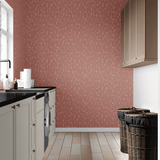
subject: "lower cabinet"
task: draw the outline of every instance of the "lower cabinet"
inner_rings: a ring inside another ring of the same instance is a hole
[[[15,105],[13,104],[9,105],[8,105],[2,108],[0,108],[0,160],[14,160],[14,138],[15,134],[14,129],[15,108]]]
[[[36,127],[35,133],[36,137],[35,141],[36,139],[36,147],[35,151],[36,150],[35,152],[36,158],[34,159],[38,160],[42,160],[44,156],[44,97],[41,98],[36,100],[36,122],[35,129]]]
[[[38,113],[36,115],[36,160],[42,160],[44,156],[44,109],[42,110]]]
[[[42,160],[44,156],[44,97],[43,97],[39,99],[35,100],[34,97],[31,97],[6,106],[0,108],[0,160]]]
[[[31,114],[32,116],[32,120],[30,126],[30,159],[28,160],[42,160],[44,156],[44,97],[41,98],[36,100],[33,100],[32,103],[32,107],[31,105],[32,110]],[[33,107],[34,105],[34,109]]]
[[[29,120],[29,111],[31,104],[31,99],[25,99],[27,100],[18,101],[20,102],[16,103],[15,118],[15,126],[16,136],[15,140],[16,148],[15,146],[16,152],[16,160],[28,160],[29,158],[29,152],[30,154],[29,147],[29,142],[30,136],[29,132],[30,130],[29,125],[30,127]]]

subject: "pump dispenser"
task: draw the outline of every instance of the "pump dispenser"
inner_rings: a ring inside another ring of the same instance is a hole
[[[8,78],[8,74],[6,74],[6,78],[4,78],[3,83],[3,89],[5,90],[9,90],[10,88],[10,80]]]

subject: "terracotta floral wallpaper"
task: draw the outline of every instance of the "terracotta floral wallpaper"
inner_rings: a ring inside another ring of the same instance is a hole
[[[19,78],[20,71],[23,70],[24,66],[24,59],[25,55],[24,48],[24,31],[23,33],[24,28],[23,27],[25,20],[23,12],[23,0],[6,0],[7,3],[13,8],[14,16],[14,45],[13,43],[14,47],[14,77]]]
[[[56,127],[118,127],[117,109],[123,107],[132,107],[133,103],[133,69],[121,69],[121,9],[126,0],[31,0],[25,0],[23,3],[23,11],[16,16],[15,26],[18,33],[15,36],[15,66],[15,77],[19,77],[19,70],[23,67],[32,69],[32,78],[34,78],[37,86],[57,86],[56,107]]]

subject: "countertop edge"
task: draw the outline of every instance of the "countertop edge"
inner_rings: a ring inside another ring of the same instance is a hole
[[[49,88],[44,91],[49,91],[53,89],[57,89],[56,88],[55,86],[36,86],[32,88]]]
[[[9,100],[2,102],[0,102],[0,108],[4,107],[5,106],[16,102],[21,100],[29,98],[36,95],[36,93],[30,93],[24,96],[19,97]]]

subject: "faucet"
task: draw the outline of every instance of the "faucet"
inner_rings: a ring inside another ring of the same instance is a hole
[[[0,62],[9,62],[9,68],[11,68],[11,61],[8,59],[4,60],[0,60]]]

